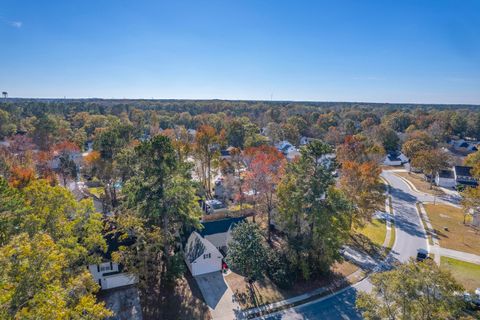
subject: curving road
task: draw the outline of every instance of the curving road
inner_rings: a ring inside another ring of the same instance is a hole
[[[402,262],[406,262],[412,257],[416,257],[418,249],[422,249],[429,250],[426,233],[416,208],[416,201],[431,201],[431,196],[416,192],[410,189],[404,181],[392,172],[387,171],[383,171],[381,176],[391,184],[390,192],[395,219],[396,239],[389,258],[390,262],[396,260]],[[355,307],[355,301],[358,291],[370,292],[372,287],[368,278],[356,284],[329,296],[286,310],[275,313],[261,318],[262,319],[273,319],[277,320],[284,319],[361,319],[361,316]]]

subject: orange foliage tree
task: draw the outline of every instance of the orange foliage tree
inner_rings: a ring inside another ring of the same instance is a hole
[[[271,242],[271,234],[270,229],[272,212],[276,204],[276,189],[285,171],[286,161],[284,155],[275,148],[270,146],[251,147],[245,151],[245,155],[248,165],[245,174],[245,182],[247,187],[250,191],[256,202],[258,201],[264,211],[267,215],[267,227],[268,241]]]

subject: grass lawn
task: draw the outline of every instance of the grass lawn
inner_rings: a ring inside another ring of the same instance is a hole
[[[456,280],[463,285],[466,289],[473,292],[476,288],[480,288],[480,265],[475,264],[445,257],[441,257],[441,267],[450,271]]]
[[[444,194],[444,192],[434,186],[433,185],[433,189],[430,188],[430,183],[426,181],[425,180],[421,175],[415,173],[401,172],[394,173],[401,177],[406,179],[414,185],[419,191],[431,194],[442,195]]]
[[[254,287],[255,295],[252,297],[250,290],[243,276],[232,272],[225,277],[225,279],[237,298],[241,308],[245,309],[280,301],[291,297],[305,293],[330,284],[334,280],[339,280],[352,274],[360,268],[347,261],[333,265],[331,269],[332,271],[332,275],[323,277],[318,279],[313,279],[308,281],[296,283],[292,288],[286,290],[278,288],[270,279],[266,278],[264,280],[255,282]],[[359,281],[356,278],[353,282]]]
[[[369,239],[375,244],[379,246],[382,246],[385,240],[386,234],[386,224],[384,220],[377,219],[373,219],[371,223],[366,224],[364,228],[354,228],[354,232],[360,233],[361,234],[365,236]]]
[[[442,204],[432,205],[434,204],[425,204],[425,208],[434,229],[439,238],[440,245],[441,247],[480,255],[480,229],[463,224],[463,213],[462,209]],[[443,228],[448,228],[448,232]]]

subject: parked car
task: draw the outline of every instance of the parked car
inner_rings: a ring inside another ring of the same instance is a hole
[[[417,255],[416,260],[419,262],[421,262],[427,259],[432,259],[429,256],[428,251],[424,249],[418,249],[417,251]]]

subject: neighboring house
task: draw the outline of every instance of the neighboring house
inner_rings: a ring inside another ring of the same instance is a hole
[[[216,199],[212,199],[214,200],[207,200],[202,202],[202,208],[205,214],[207,215],[223,213],[227,213],[228,211],[226,205],[222,202]]]
[[[457,185],[470,186],[477,186],[478,184],[477,180],[473,177],[472,172],[472,167],[464,166],[454,166],[453,169],[455,181]]]
[[[222,270],[222,264],[223,256],[215,246],[196,232],[192,232],[187,241],[184,251],[184,258],[188,268],[193,276],[196,276]]]
[[[277,150],[284,154],[286,158],[290,161],[296,158],[296,157],[300,156],[300,153],[298,149],[289,142],[285,140],[279,142],[274,146],[278,149]]]
[[[446,188],[454,188],[456,187],[456,183],[454,174],[453,170],[449,169],[444,169],[446,170],[440,170],[436,175],[435,180],[435,184],[438,186]]]
[[[302,136],[300,140],[300,145],[306,145],[315,140],[317,140],[317,139],[309,137],[303,136]]]
[[[67,152],[67,155],[73,160],[77,167],[77,169],[79,169],[82,163],[83,159],[83,154],[79,151],[69,151],[71,152]],[[61,155],[55,155],[51,161],[50,164],[51,169],[56,170],[60,168],[60,159]]]
[[[242,218],[232,218],[202,223],[203,227],[201,231],[193,231],[190,235],[184,248],[184,257],[186,264],[193,276],[222,270],[223,259],[228,249],[228,244],[231,239],[231,232],[235,226],[235,225],[244,220],[243,216]]]
[[[409,159],[402,153],[394,152],[388,153],[384,161],[384,165],[395,166],[400,166],[404,164],[409,162]]]
[[[470,153],[478,151],[478,142],[474,141],[467,141],[464,139],[459,139],[457,140],[451,140],[449,144],[454,150],[466,153]]]
[[[88,269],[96,281],[100,286],[102,290],[112,289],[132,285],[138,282],[136,276],[122,272],[118,264],[110,261],[111,262],[104,262],[100,264],[95,264],[89,265]]]
[[[235,148],[230,146],[226,149],[221,150],[220,153],[220,159],[227,159],[227,160],[231,158],[231,151]]]

